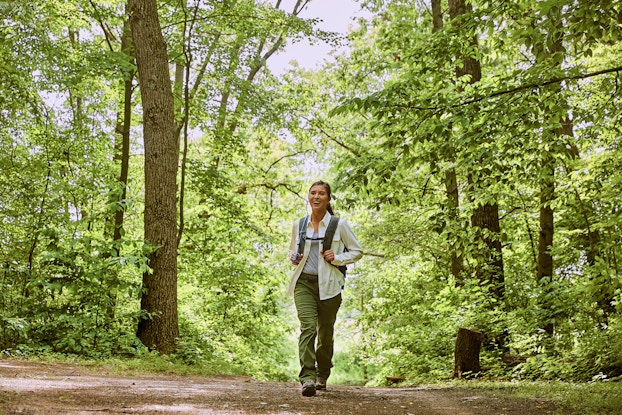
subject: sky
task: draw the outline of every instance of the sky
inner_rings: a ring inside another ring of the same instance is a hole
[[[356,24],[355,20],[357,16],[363,16],[359,4],[354,0],[311,0],[300,16],[304,18],[318,18],[322,20],[317,27],[323,30],[347,34],[350,26]],[[316,69],[325,60],[330,60],[331,46],[321,42],[315,45],[311,45],[306,41],[286,45],[285,50],[270,58],[268,65],[273,71],[282,72],[290,66],[290,62],[294,60],[302,67],[309,69]],[[295,0],[284,0],[282,10],[291,10]]]
[[[325,31],[337,32],[344,35],[348,33],[350,26],[357,25],[356,21],[357,17],[369,15],[360,10],[360,6],[356,0],[311,0],[305,9],[299,16],[303,18],[318,18],[322,20],[315,26]],[[276,74],[285,72],[290,67],[290,62],[295,60],[299,66],[308,69],[318,69],[324,61],[331,60],[330,53],[334,47],[322,42],[312,45],[307,42],[298,42],[293,44],[287,44],[284,51],[280,51],[268,60],[267,65]],[[314,160],[308,160],[305,167],[308,173],[310,181],[321,177],[328,167],[318,163]],[[295,0],[283,0],[281,9],[291,11]],[[308,203],[305,203],[305,208],[308,208]]]

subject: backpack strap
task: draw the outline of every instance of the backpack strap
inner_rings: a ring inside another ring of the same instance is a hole
[[[339,217],[332,215],[330,221],[325,232],[323,243],[323,251],[329,250],[331,248],[331,244],[337,227],[339,221]]]
[[[331,249],[331,244],[337,227],[339,222],[339,217],[333,215],[331,217],[325,233],[323,242],[323,246],[322,250],[325,251]],[[343,266],[336,266],[339,270],[345,277],[347,268],[344,264]],[[345,247],[346,252],[348,247]]]
[[[297,252],[302,255],[304,252],[305,243],[306,239],[306,233],[308,224],[309,216],[304,216],[306,217],[299,219],[299,223],[298,247]]]

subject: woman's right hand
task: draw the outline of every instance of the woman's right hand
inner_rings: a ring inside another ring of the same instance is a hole
[[[290,255],[290,260],[293,266],[294,265],[298,265],[302,259],[303,255],[296,252],[295,252]]]

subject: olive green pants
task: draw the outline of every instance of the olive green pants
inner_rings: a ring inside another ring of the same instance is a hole
[[[311,380],[315,381],[317,376],[328,380],[333,365],[332,361],[334,346],[334,326],[337,314],[342,301],[341,294],[326,300],[319,300],[318,282],[299,279],[296,285],[294,293],[294,299],[300,324],[299,351],[299,357],[301,369],[299,376],[301,382]]]

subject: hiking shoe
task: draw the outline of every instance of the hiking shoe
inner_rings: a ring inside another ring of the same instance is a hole
[[[321,377],[317,377],[315,385],[315,389],[318,390],[326,390],[327,388],[327,379]]]
[[[302,387],[302,395],[306,397],[311,397],[316,395],[316,386],[314,381],[310,380],[307,380],[303,382]]]

